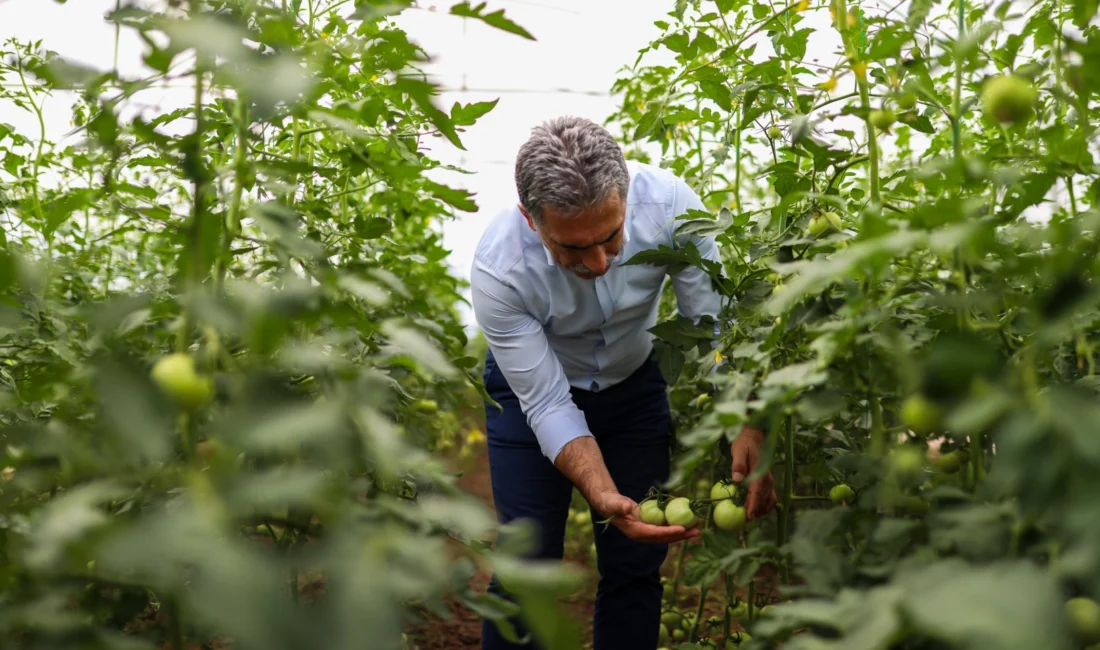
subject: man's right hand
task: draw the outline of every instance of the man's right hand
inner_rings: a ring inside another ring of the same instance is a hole
[[[701,533],[698,527],[686,528],[672,525],[658,526],[645,523],[638,518],[638,503],[616,491],[609,491],[592,495],[592,507],[605,518],[610,518],[612,524],[631,540],[646,543],[670,544],[698,537]]]

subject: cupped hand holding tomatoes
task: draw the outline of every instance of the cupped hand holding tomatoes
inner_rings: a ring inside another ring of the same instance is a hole
[[[640,518],[640,505],[628,497],[617,492],[603,492],[593,496],[591,505],[600,513],[610,519],[610,523],[620,530],[625,536],[632,540],[647,543],[670,544],[699,536],[700,532],[698,526],[664,525],[645,524]]]
[[[755,471],[760,460],[764,437],[763,431],[745,426],[731,445],[732,465],[732,478],[735,483],[740,483]],[[747,519],[751,520],[768,514],[778,503],[773,476],[770,471],[749,484],[745,508]]]

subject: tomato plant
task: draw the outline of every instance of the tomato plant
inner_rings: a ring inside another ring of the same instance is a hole
[[[577,581],[568,571],[532,571],[507,548],[486,558],[483,539],[496,527],[488,509],[455,487],[456,464],[484,439],[470,413],[480,407],[477,353],[455,311],[462,284],[447,272],[438,223],[476,205],[469,193],[432,180],[434,142],[462,147],[462,130],[493,109],[495,102],[439,106],[434,87],[419,70],[425,53],[387,18],[411,4],[315,0],[191,1],[120,4],[105,20],[144,42],[141,74],[93,68],[42,49],[40,42],[12,40],[0,50],[0,104],[43,123],[41,132],[21,132],[0,122],[0,563],[0,638],[6,648],[189,647],[223,638],[239,648],[398,648],[417,613],[445,611],[447,594],[495,620],[526,610],[538,638],[569,627],[552,600]],[[42,113],[47,99],[73,97],[72,136],[63,143],[47,141]],[[514,586],[519,606],[473,590],[469,580],[483,560]],[[459,2],[449,12],[529,38],[526,31],[499,12]],[[160,107],[154,97],[173,87],[191,99],[179,107]],[[306,589],[317,574],[324,594]]]
[[[722,263],[705,262],[690,245],[627,262],[701,267],[725,298],[716,338],[710,324],[679,319],[666,293],[655,333],[662,370],[670,381],[677,432],[674,476],[654,491],[687,497],[694,482],[729,476],[729,444],[746,423],[766,430],[765,460],[781,491],[775,514],[747,523],[737,536],[707,527],[700,544],[680,548],[678,579],[706,594],[717,590],[729,605],[721,636],[748,648],[1073,648],[1089,640],[1090,605],[1061,606],[1071,598],[1100,597],[1100,474],[1095,473],[1097,388],[1095,365],[1100,168],[1096,165],[1100,42],[1095,1],[1048,0],[1028,4],[918,1],[894,5],[829,1],[678,0],[658,27],[663,31],[614,85],[623,102],[609,121],[627,134],[627,154],[668,167],[691,182],[709,210],[684,214],[677,231],[713,235],[722,250]],[[741,618],[752,639],[738,637],[733,623]],[[674,58],[673,64],[647,62],[656,53]],[[706,638],[697,627],[686,641]]]

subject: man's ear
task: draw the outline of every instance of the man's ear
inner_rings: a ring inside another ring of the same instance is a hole
[[[526,220],[529,226],[532,230],[537,232],[533,219],[528,213],[522,204],[517,204],[519,209],[519,210]]]

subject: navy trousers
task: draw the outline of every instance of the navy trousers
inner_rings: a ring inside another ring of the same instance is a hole
[[[517,399],[489,352],[483,379],[488,393],[504,410],[486,404],[487,438],[493,496],[501,524],[523,519],[534,521],[538,531],[538,546],[532,557],[558,559],[563,558],[564,534],[573,485],[542,453]],[[572,394],[598,444],[612,478],[621,493],[639,502],[650,487],[667,479],[670,471],[669,445],[672,426],[666,386],[656,361],[650,358],[625,381],[596,393],[572,388]],[[594,615],[593,650],[654,650],[658,645],[662,588],[659,570],[667,554],[668,545],[633,542],[615,528],[596,525],[594,531],[599,579]],[[503,639],[492,620],[483,620],[482,650],[533,649],[541,646],[513,644]],[[508,598],[494,577],[489,591]],[[521,638],[527,634],[521,621],[513,621]],[[604,518],[593,511],[593,521]]]

